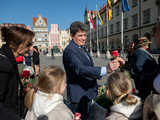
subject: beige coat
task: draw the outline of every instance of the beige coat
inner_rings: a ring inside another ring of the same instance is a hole
[[[53,110],[47,114],[48,118],[48,120],[73,120],[73,118],[74,118],[72,113],[67,107],[64,103],[60,103],[60,104],[56,106],[54,110]],[[28,111],[26,116],[25,120],[37,120],[37,118],[33,111],[31,110],[32,111]]]
[[[38,90],[36,93],[35,93],[33,102],[32,107],[27,113],[25,120],[37,120],[38,117],[42,115],[46,115],[48,118],[48,120],[73,120],[73,118],[74,118],[72,113],[68,107],[64,104],[63,100],[63,96],[59,94],[47,94],[43,92]]]
[[[108,120],[131,120],[129,119],[133,120],[138,119],[142,117],[142,104],[140,98],[139,98],[135,96],[136,97],[138,101],[136,105],[129,105],[131,106],[126,105],[126,104],[125,102],[114,105],[111,107],[111,114],[105,119]]]

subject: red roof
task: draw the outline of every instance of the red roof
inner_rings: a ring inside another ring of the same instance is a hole
[[[33,24],[34,26],[38,18],[34,17],[33,18]],[[48,25],[48,23],[47,18],[43,18],[44,22]]]

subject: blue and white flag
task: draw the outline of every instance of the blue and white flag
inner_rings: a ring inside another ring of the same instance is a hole
[[[122,11],[125,12],[130,10],[130,7],[128,3],[128,0],[122,0]]]

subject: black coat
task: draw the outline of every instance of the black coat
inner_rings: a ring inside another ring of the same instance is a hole
[[[153,81],[156,76],[157,76],[158,72],[158,65],[155,60],[149,52],[143,49],[140,48],[136,50],[135,51],[133,55],[134,67],[133,65],[134,71],[133,69],[135,76],[135,83],[136,87],[139,91],[139,96],[143,99],[144,99],[152,92],[150,91],[154,91],[153,86]]]
[[[85,52],[72,40],[65,50],[64,49],[63,58],[63,62],[64,66],[67,76],[67,96],[70,101],[74,103],[78,103],[83,96],[87,96],[90,99],[92,99],[96,97],[97,95],[97,79],[101,78],[100,74],[101,70],[101,67],[94,67],[94,65],[93,61],[91,57],[87,51]]]
[[[20,83],[20,78],[19,76],[17,64],[14,56],[12,52],[7,46],[3,45],[1,49],[0,50],[0,112],[1,110],[0,114],[4,113],[2,114],[4,115],[0,115],[0,116],[4,116],[3,120],[9,120],[8,118],[12,119],[12,117],[16,119],[17,116],[19,111],[18,107],[19,101],[19,90],[18,90]]]

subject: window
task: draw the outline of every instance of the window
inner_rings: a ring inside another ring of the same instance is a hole
[[[116,32],[120,32],[120,22],[117,22],[116,25]]]
[[[124,29],[128,29],[128,18],[125,18],[124,21]]]
[[[137,14],[136,14],[132,16],[132,27],[137,27],[138,25],[138,18]]]
[[[149,13],[151,13],[150,8],[143,11],[143,24],[151,23],[150,22],[150,18],[151,14]]]
[[[137,0],[132,0],[132,6],[133,8],[137,6],[138,2]]]
[[[110,33],[113,34],[113,24],[111,24],[110,27]]]
[[[119,4],[116,8],[116,16],[119,16],[119,10],[120,12],[119,8]]]

